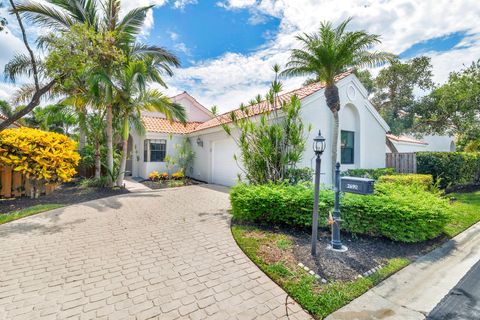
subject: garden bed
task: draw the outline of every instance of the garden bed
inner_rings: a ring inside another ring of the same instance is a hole
[[[152,189],[162,189],[175,187],[179,187],[193,185],[203,184],[204,183],[197,180],[191,179],[186,178],[188,179],[175,180],[173,179],[156,181],[148,180],[141,181],[142,184]]]
[[[431,251],[452,237],[463,231],[480,220],[480,192],[451,194],[457,199],[447,208],[452,219],[448,222],[440,236],[430,240],[414,243],[399,242],[380,237],[372,237],[360,235],[355,236],[342,232],[342,243],[350,249],[344,253],[333,252],[326,249],[330,241],[330,232],[326,229],[322,229],[319,235],[316,259],[311,256],[311,232],[309,228],[301,229],[290,227],[274,227],[265,224],[241,223],[234,221],[232,225],[232,233],[238,244],[251,260],[286,291],[293,298],[317,319],[321,319],[348,303],[419,257]]]
[[[9,199],[0,199],[0,215],[12,213],[35,206],[46,205],[53,205],[64,206],[83,202],[107,197],[122,194],[129,193],[125,188],[117,188],[113,189],[109,188],[101,188],[83,187],[80,185],[78,180],[74,180],[74,181],[62,184],[50,195],[41,196],[35,200],[28,197],[24,197]]]

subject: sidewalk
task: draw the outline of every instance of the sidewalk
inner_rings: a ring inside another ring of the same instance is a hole
[[[148,192],[152,191],[152,189],[135,180],[131,177],[125,177],[124,182],[125,188],[130,192],[135,193],[139,193]]]
[[[338,310],[325,319],[330,320],[357,320],[378,319],[399,320],[407,319],[411,320],[424,319],[449,292],[480,259],[480,223],[477,223],[439,248],[422,257],[344,307]]]

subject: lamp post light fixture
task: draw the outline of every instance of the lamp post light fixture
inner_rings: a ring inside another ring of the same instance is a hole
[[[326,148],[325,138],[321,134],[320,129],[318,135],[314,139],[313,146],[313,150],[316,156],[315,181],[314,186],[314,204],[312,220],[312,241],[311,254],[316,257],[317,251],[318,224],[318,216],[319,194],[320,183],[321,163],[321,156]]]
[[[203,147],[203,141],[199,136],[196,141],[197,145],[201,147]]]

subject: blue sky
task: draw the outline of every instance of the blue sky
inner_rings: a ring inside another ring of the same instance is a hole
[[[187,67],[198,61],[216,58],[228,52],[234,52],[242,54],[247,54],[263,45],[275,35],[280,23],[279,19],[271,16],[263,15],[252,23],[252,16],[248,9],[227,10],[211,1],[201,1],[197,4],[187,6],[182,9],[176,9],[170,5],[163,6],[154,10],[154,26],[147,41],[154,43],[158,42],[162,45],[173,49],[181,58],[182,66]]]
[[[157,5],[149,15],[143,32],[145,42],[162,46],[177,53],[182,62],[182,68],[175,70],[174,77],[166,79],[169,89],[163,89],[165,94],[172,95],[186,90],[207,107],[217,105],[221,112],[235,108],[242,102],[246,102],[256,95],[265,93],[273,76],[271,68],[275,63],[283,67],[288,60],[290,50],[298,46],[295,36],[302,32],[314,32],[322,21],[331,21],[335,24],[349,16],[353,17],[352,29],[363,29],[382,36],[382,43],[373,49],[395,53],[405,60],[424,53],[432,58],[434,82],[441,83],[447,80],[449,72],[460,69],[480,57],[480,7],[477,0],[426,0],[422,1],[408,0],[234,0],[122,0],[123,11],[146,5]],[[20,37],[13,22],[8,33],[0,33],[0,71],[15,52],[24,50]],[[0,99],[9,99],[19,84],[5,83],[0,78]],[[292,89],[301,85],[303,78],[283,79],[285,90]],[[29,26],[33,32],[46,32]],[[6,8],[0,8],[0,16],[5,14]]]

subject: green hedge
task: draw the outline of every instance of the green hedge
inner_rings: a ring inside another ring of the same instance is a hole
[[[394,183],[404,185],[418,185],[423,187],[427,190],[434,190],[433,180],[433,176],[429,174],[398,174],[396,175],[385,175],[380,177],[378,181],[380,183]]]
[[[396,171],[392,168],[377,168],[375,169],[350,169],[342,173],[342,177],[343,176],[362,177],[377,180],[382,176],[387,175],[394,175]]]
[[[343,194],[341,201],[341,209],[343,222],[342,227],[349,232],[374,236],[383,236],[393,240],[408,242],[417,242],[433,238],[441,234],[445,225],[449,219],[447,212],[448,202],[418,185],[405,185],[389,183],[377,183],[375,195],[365,196],[350,194]],[[302,185],[291,186],[287,185],[251,185],[239,184],[231,189],[230,196],[233,216],[242,221],[265,223],[272,225],[285,225],[299,227],[310,226],[313,203],[313,189]],[[325,226],[328,213],[333,207],[333,191],[325,190],[320,193],[320,225]]]
[[[480,182],[480,153],[456,152],[420,152],[416,154],[417,162],[417,173],[431,174],[436,182],[440,177],[440,187],[444,188],[457,185],[466,184],[476,184]]]

